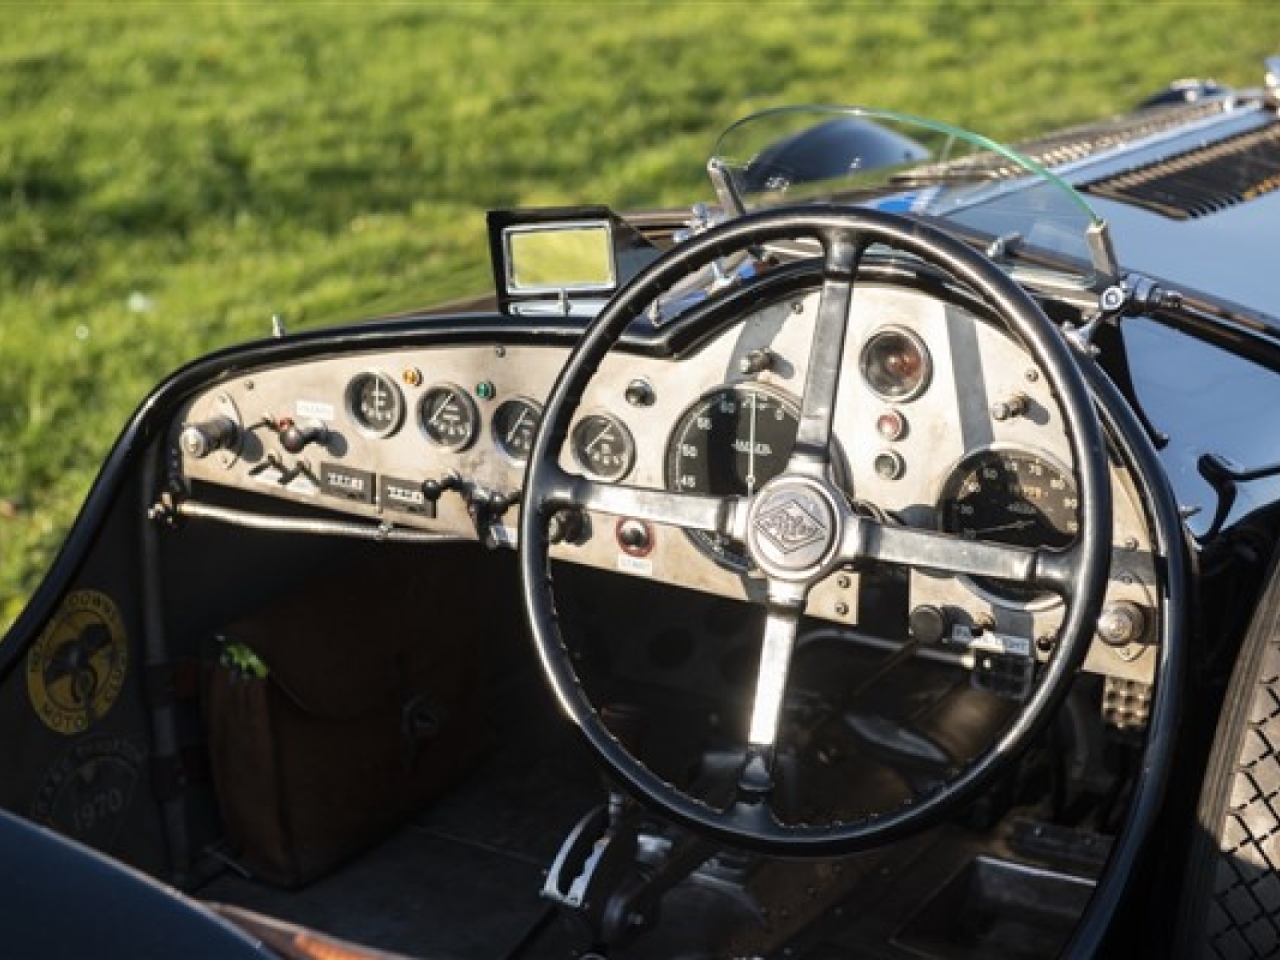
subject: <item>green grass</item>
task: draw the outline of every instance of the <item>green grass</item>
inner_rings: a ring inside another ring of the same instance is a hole
[[[1261,60],[1280,40],[1280,5],[1192,3],[656,3],[113,3],[0,3],[6,29],[0,32],[0,628],[16,614],[44,571],[119,428],[156,378],[210,347],[265,334],[273,312],[295,326],[362,314],[372,302],[445,300],[483,287],[488,279],[482,212],[497,205],[606,202],[620,209],[706,198],[701,164],[718,130],[749,110],[789,102],[865,102],[933,116],[1006,138],[1122,110],[1175,77],[1194,74],[1246,86],[1261,81]]]

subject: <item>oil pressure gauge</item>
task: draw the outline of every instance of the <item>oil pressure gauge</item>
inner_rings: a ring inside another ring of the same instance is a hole
[[[476,406],[468,394],[460,388],[451,384],[441,384],[428,389],[419,404],[419,418],[423,433],[432,444],[446,450],[455,451],[466,449],[474,441],[477,429],[478,415]]]
[[[601,479],[613,481],[620,480],[628,474],[634,465],[636,452],[635,444],[631,434],[617,418],[608,414],[598,413],[584,416],[573,426],[570,436],[571,449],[578,464],[589,473]]]

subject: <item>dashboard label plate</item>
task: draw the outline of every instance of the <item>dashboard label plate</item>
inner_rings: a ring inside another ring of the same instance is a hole
[[[325,493],[345,500],[373,504],[375,491],[374,473],[327,462],[322,464],[321,481],[322,488]]]
[[[415,515],[430,519],[436,517],[436,506],[434,500],[427,498],[422,483],[389,476],[381,476],[379,483],[379,502],[384,510],[393,511]]]
[[[646,558],[638,557],[623,553],[619,553],[617,557],[617,567],[620,571],[640,576],[653,577],[654,573],[652,561]]]
[[[332,422],[336,417],[335,408],[332,404],[320,401],[298,399],[295,406],[296,414],[299,418],[318,420],[324,422]]]

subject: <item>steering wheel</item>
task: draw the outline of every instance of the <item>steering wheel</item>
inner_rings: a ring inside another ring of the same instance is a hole
[[[829,856],[886,843],[941,820],[996,779],[1051,717],[1084,657],[1100,607],[1108,570],[1112,521],[1107,462],[1102,433],[1084,377],[1064,339],[1030,297],[993,263],[952,236],[921,222],[884,212],[831,205],[780,209],[744,216],[711,229],[660,257],[615,296],[583,335],[549,395],[527,467],[519,535],[519,561],[523,603],[542,668],[562,707],[615,777],[642,802],[680,824],[726,844],[773,854]],[[774,807],[776,737],[801,616],[809,589],[843,565],[887,563],[1003,581],[1056,594],[1067,604],[1055,651],[1033,692],[988,749],[945,780],[899,807],[856,819],[813,824],[781,822]],[[1081,496],[1079,536],[1063,551],[972,541],[880,520],[878,511],[855,511],[831,478],[832,423],[851,300],[861,259],[871,244],[900,251],[943,270],[979,296],[1033,356],[1058,400],[1068,433]],[[716,259],[780,240],[815,240],[822,250],[822,283],[795,446],[783,471],[750,495],[720,497],[669,492],[594,481],[562,470],[559,457],[585,386],[634,318],[658,296]],[[712,806],[657,775],[612,734],[584,689],[560,629],[550,580],[548,521],[564,508],[591,510],[725,536],[741,542],[767,583],[767,608],[750,725],[734,797],[725,807]],[[782,525],[804,532],[782,543],[776,535]],[[803,515],[806,522],[786,525],[784,519]]]

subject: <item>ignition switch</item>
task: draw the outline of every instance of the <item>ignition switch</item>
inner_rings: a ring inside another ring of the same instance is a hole
[[[237,426],[229,417],[218,416],[204,422],[186,425],[180,433],[179,443],[184,453],[192,458],[201,459],[218,450],[233,448],[237,439]]]

